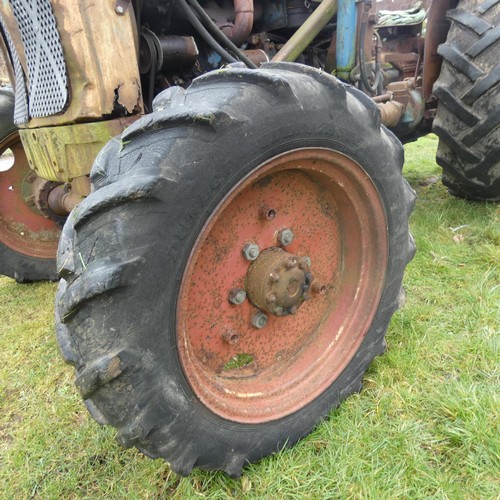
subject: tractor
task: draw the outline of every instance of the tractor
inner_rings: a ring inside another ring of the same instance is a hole
[[[403,144],[433,130],[439,138],[437,158],[450,194],[471,200],[500,200],[499,0],[100,0],[5,0],[0,6],[0,49],[11,83],[0,88],[0,152],[13,154],[12,166],[0,170],[0,273],[22,282],[60,278],[56,301],[56,334],[63,358],[75,368],[76,384],[91,415],[101,424],[115,426],[120,444],[136,447],[149,457],[166,459],[173,471],[185,476],[195,467],[239,476],[244,465],[297,442],[348,395],[361,389],[362,377],[373,358],[385,350],[384,334],[393,313],[404,302],[403,273],[415,250],[408,223],[416,195],[403,177]]]

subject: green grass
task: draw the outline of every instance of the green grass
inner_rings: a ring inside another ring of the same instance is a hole
[[[195,472],[188,478],[181,478],[172,473],[165,462],[149,460],[134,449],[123,451],[113,438],[113,429],[99,427],[88,415],[74,387],[72,369],[64,365],[58,353],[53,330],[53,306],[54,284],[16,285],[12,280],[0,277],[0,498],[83,498],[87,497],[130,498],[362,498],[385,499],[408,498],[491,499],[500,497],[499,352],[500,314],[500,209],[499,205],[470,203],[449,196],[440,182],[432,182],[441,174],[434,162],[435,136],[429,136],[407,146],[405,174],[419,195],[411,223],[419,251],[405,273],[406,307],[395,315],[387,334],[388,352],[375,360],[365,377],[363,391],[349,399],[310,435],[294,447],[246,468],[241,479],[232,480],[219,473]]]

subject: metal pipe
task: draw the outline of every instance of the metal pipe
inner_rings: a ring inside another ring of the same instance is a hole
[[[348,82],[350,73],[355,64],[356,48],[356,32],[357,10],[355,0],[338,0],[337,24],[336,41],[336,55],[337,77],[342,79]]]
[[[227,62],[233,63],[238,61],[226,51],[213,37],[206,29],[190,7],[185,0],[178,0],[178,4],[184,15],[207,44],[210,48],[216,52]]]
[[[250,68],[256,69],[257,67],[225,34],[212,20],[209,16],[196,0],[187,0],[189,4],[200,18],[200,19],[205,26],[211,33],[214,38],[223,46],[224,46],[234,54]]]
[[[254,14],[254,9],[253,0],[234,0],[235,21],[233,26],[227,26],[222,28],[222,30],[229,39],[238,47],[244,43],[250,34],[253,26]]]
[[[330,21],[337,11],[337,0],[323,0],[318,7],[294,34],[272,59],[272,62],[287,61],[291,62],[295,61],[312,41]]]

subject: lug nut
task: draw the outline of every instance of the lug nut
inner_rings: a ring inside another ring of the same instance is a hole
[[[271,304],[276,302],[277,299],[275,294],[274,294],[270,292],[266,296],[266,301]]]
[[[267,315],[260,311],[253,316],[251,321],[253,326],[258,329],[262,329],[263,328],[267,325],[268,319]]]
[[[305,270],[307,268],[311,266],[311,261],[310,257],[306,256],[302,257],[300,260],[299,268],[300,266],[301,270]]]
[[[278,240],[281,245],[286,246],[291,244],[293,240],[294,236],[294,235],[291,229],[284,229],[279,232],[278,236]]]
[[[296,267],[297,265],[297,261],[295,258],[291,258],[285,263],[285,267],[288,269],[292,269]]]
[[[242,250],[242,253],[245,259],[251,261],[255,260],[258,256],[259,256],[260,252],[258,245],[250,242],[250,243],[245,244],[245,245]]]
[[[228,299],[231,304],[236,305],[240,305],[245,301],[246,297],[246,291],[242,289],[235,288],[230,290]]]

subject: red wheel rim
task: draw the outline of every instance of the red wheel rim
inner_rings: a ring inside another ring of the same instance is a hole
[[[212,214],[196,241],[186,267],[180,289],[177,308],[177,342],[182,367],[192,389],[205,406],[224,419],[244,423],[260,423],[274,420],[293,413],[311,402],[335,381],[356,353],[376,314],[383,289],[388,255],[387,233],[384,209],[376,188],[364,170],[353,160],[335,151],[317,148],[303,148],[281,154],[260,165],[231,191]],[[263,255],[265,249],[279,247],[279,232],[285,228],[293,230],[294,238],[285,250],[298,258],[308,256],[311,262],[310,269],[314,277],[310,300],[301,303],[296,314],[280,317],[267,313],[267,325],[259,329],[252,325],[252,319],[259,310],[248,298],[239,305],[232,304],[228,299],[231,290],[249,289],[248,271],[250,264],[241,251],[249,241],[257,243]]]
[[[46,218],[36,209],[32,195],[32,185],[37,176],[30,168],[19,136],[17,133],[10,136],[0,144],[0,155],[9,147],[14,155],[14,165],[9,169],[0,173],[0,242],[18,253],[31,257],[50,259],[55,259],[60,231],[59,227],[52,221]]]

